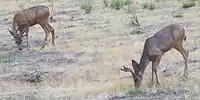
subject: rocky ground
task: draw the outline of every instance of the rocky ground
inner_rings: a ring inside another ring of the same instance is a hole
[[[85,14],[84,10],[80,8],[83,3],[79,0],[57,0],[53,1],[54,21],[49,23],[56,29],[56,47],[51,46],[51,36],[50,34],[48,43],[44,49],[40,50],[41,44],[44,38],[44,32],[39,25],[34,26],[30,28],[29,39],[30,49],[25,48],[26,42],[24,42],[24,48],[21,52],[17,50],[11,35],[8,33],[7,28],[11,28],[12,18],[15,13],[20,10],[35,5],[45,5],[51,8],[51,3],[44,0],[31,0],[33,1],[22,0],[18,1],[14,0],[0,0],[0,22],[1,26],[0,37],[0,59],[1,63],[0,70],[0,100],[131,100],[135,99],[144,100],[167,100],[176,99],[180,100],[184,99],[191,100],[195,100],[200,98],[199,93],[200,80],[199,75],[199,64],[200,62],[198,42],[199,44],[200,19],[199,6],[198,2],[194,7],[182,9],[176,0],[165,1],[161,0],[155,3],[156,6],[154,10],[143,9],[141,1],[138,1],[137,5],[137,15],[144,33],[140,34],[131,34],[134,29],[130,22],[131,14],[127,12],[127,8],[125,7],[119,10],[115,10],[110,8],[106,8],[101,0],[96,0],[92,1],[93,7],[89,14]],[[139,61],[142,51],[145,39],[151,36],[164,27],[172,23],[184,23],[187,29],[187,40],[184,44],[184,47],[190,52],[188,64],[189,73],[189,77],[187,80],[183,80],[183,75],[184,63],[182,56],[177,51],[173,49],[164,55],[158,68],[158,73],[161,84],[159,87],[155,87],[149,88],[149,84],[151,76],[151,64],[149,64],[145,72],[144,78],[140,90],[135,90],[133,81],[130,73],[125,73],[120,71],[121,65],[131,65],[131,59]],[[38,72],[41,74],[42,80],[36,83],[32,83],[28,80],[34,72]],[[184,16],[180,18],[173,17],[177,12]]]

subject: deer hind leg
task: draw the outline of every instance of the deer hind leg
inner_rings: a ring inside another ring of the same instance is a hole
[[[28,49],[30,46],[29,47],[28,37],[29,27],[26,27],[25,30],[26,35],[25,33],[27,45]]]
[[[55,29],[49,24],[47,24],[48,29],[49,28],[52,35],[52,44],[54,47],[55,43]]]
[[[46,44],[46,42],[48,38],[49,34],[49,30],[46,26],[46,24],[40,24],[40,25],[43,29],[45,32],[45,36],[44,41],[42,45],[41,49],[45,49],[44,48]]]
[[[187,61],[189,53],[188,51],[183,48],[182,43],[183,42],[180,42],[175,45],[175,49],[180,52],[184,59],[185,64],[184,73],[184,77],[187,78],[188,72],[188,68]]]

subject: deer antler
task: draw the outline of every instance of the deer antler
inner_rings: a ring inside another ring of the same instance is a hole
[[[15,37],[16,36],[14,32],[9,29],[7,29],[11,35]]]
[[[119,69],[122,71],[127,72],[131,72],[132,76],[135,77],[135,74],[134,73],[130,68],[123,66],[124,67]]]

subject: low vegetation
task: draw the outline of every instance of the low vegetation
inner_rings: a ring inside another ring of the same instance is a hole
[[[158,96],[163,96],[163,99],[172,98],[172,97],[177,99],[180,100],[198,100],[200,97],[199,92],[200,94],[199,87],[182,88],[168,89],[162,90],[162,89],[154,91],[156,90],[152,89],[134,89],[131,87],[130,89],[126,90],[125,95],[124,97],[123,95],[123,99],[127,99],[129,100],[129,98],[135,98],[132,100],[146,99],[146,98],[150,99],[148,98],[154,99]]]
[[[107,3],[109,3],[108,0],[103,0],[104,6],[107,7],[110,5]]]
[[[43,50],[39,51],[40,39],[41,35],[33,34],[43,31],[35,27],[30,31],[31,38],[34,37],[30,42],[32,46],[29,51],[26,49],[19,53],[15,54],[6,54],[0,56],[0,60],[1,84],[0,98],[3,100],[7,100],[14,99],[19,100],[23,99],[30,100],[82,100],[86,98],[89,100],[105,100],[113,96],[117,98],[109,100],[129,100],[164,99],[193,100],[197,100],[200,98],[199,83],[199,66],[198,38],[199,20],[197,16],[198,7],[193,7],[193,6],[197,5],[197,0],[184,0],[177,4],[177,0],[166,1],[165,6],[160,5],[163,0],[143,0],[144,2],[137,0],[137,7],[133,7],[132,0],[95,0],[91,3],[92,0],[80,0],[77,2],[73,0],[47,0],[50,1],[54,1],[54,3],[50,2],[48,3],[44,0],[32,0],[29,6],[29,1],[21,0],[16,0],[19,2],[15,5],[8,5],[8,7],[2,7],[1,17],[8,19],[7,23],[8,23],[13,19],[11,17],[17,9],[21,10],[33,5],[46,4],[50,7],[55,8],[55,21],[50,23],[55,27],[57,37],[56,41],[57,46],[55,47],[48,46]],[[151,36],[158,30],[170,23],[174,23],[177,22],[182,22],[186,24],[188,38],[185,45],[190,52],[189,63],[188,67],[189,71],[189,79],[183,82],[181,78],[183,68],[181,66],[185,63],[180,59],[181,54],[174,52],[169,52],[169,54],[165,56],[160,65],[165,67],[158,67],[159,78],[162,84],[157,87],[149,88],[147,83],[151,81],[151,66],[146,68],[149,71],[145,71],[141,89],[135,89],[133,80],[130,73],[129,75],[118,71],[121,65],[127,63],[130,59],[135,58],[139,59],[142,52],[144,42],[146,38]],[[0,44],[4,44],[6,41],[6,48],[11,48],[13,42],[9,36],[6,36],[10,33],[2,29],[1,40]],[[36,69],[44,74],[42,81],[38,82],[37,74],[31,72]],[[2,1],[2,4],[15,3],[15,1]],[[25,82],[20,80],[24,77],[29,79]],[[9,27],[9,24],[4,24],[2,20],[2,25],[6,25],[3,27]],[[24,73],[29,73],[30,71],[30,76],[24,76]],[[187,8],[192,7],[189,11],[183,8]]]
[[[90,0],[85,0],[84,4],[81,5],[81,9],[85,10],[85,13],[88,14],[91,12],[92,6]]]
[[[143,4],[143,9],[145,9],[154,10],[156,6],[155,7],[155,2],[152,1],[148,2],[150,1],[145,1]]]
[[[195,6],[195,1],[193,0],[191,1],[187,1],[183,2],[183,6],[181,7],[185,8],[189,8]]]
[[[129,8],[132,2],[130,1],[132,0],[112,0],[111,4],[110,5],[111,8],[117,10],[121,9],[123,6],[127,5]]]
[[[8,63],[12,62],[16,59],[16,55],[9,54],[7,55],[0,55],[0,63]]]
[[[177,14],[172,17],[176,18],[180,18],[185,17],[181,14]]]
[[[148,94],[147,90],[141,89],[134,89],[133,86],[127,90],[126,95],[138,97],[145,96],[147,96],[147,92]]]
[[[20,58],[20,55],[19,54],[11,53],[10,52],[6,54],[0,54],[0,66],[1,64],[0,68],[0,72],[3,73],[7,72],[7,67],[9,67],[11,63],[13,63],[15,60]]]
[[[131,34],[140,34],[144,32],[142,31],[140,23],[137,16],[132,16],[131,18],[131,22],[130,23],[132,27],[133,25],[133,32],[132,30]]]

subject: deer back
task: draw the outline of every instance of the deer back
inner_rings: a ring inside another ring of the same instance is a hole
[[[184,40],[186,36],[185,35],[185,29],[182,25],[178,24],[171,24],[167,26],[163,28],[163,29],[159,31],[154,35],[146,40],[145,45],[146,47],[144,48],[148,49],[148,51],[152,53],[153,52],[158,52],[159,50],[164,53],[165,52],[171,49],[172,47],[173,49],[174,44],[175,44],[180,41],[183,41]]]
[[[26,9],[23,10],[18,12],[19,13],[16,13],[13,19],[13,23],[14,22],[18,24],[18,26],[23,25],[27,25],[32,26],[41,22],[41,21],[45,21],[48,20],[50,14],[49,11],[48,7],[42,6],[36,6]]]

